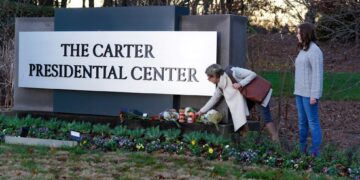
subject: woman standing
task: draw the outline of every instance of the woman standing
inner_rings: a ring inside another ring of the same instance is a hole
[[[296,103],[298,114],[300,148],[301,152],[306,153],[308,152],[307,145],[307,139],[309,128],[312,136],[312,147],[309,149],[312,156],[318,156],[322,139],[322,135],[318,111],[319,98],[322,96],[323,86],[323,54],[321,50],[315,42],[316,40],[315,33],[315,29],[313,25],[309,23],[303,23],[298,26],[297,34],[299,53],[295,61],[295,82],[294,93],[296,97]]]

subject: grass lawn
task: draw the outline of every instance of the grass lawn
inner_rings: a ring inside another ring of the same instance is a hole
[[[325,72],[324,76],[323,99],[332,100],[349,100],[360,101],[360,73],[333,73]],[[274,95],[278,97],[282,95],[289,96],[293,96],[294,74],[287,72],[262,72],[258,74],[260,74],[266,79],[270,81],[273,85]]]
[[[0,144],[0,179],[22,179],[26,178],[45,179],[66,179],[70,178],[81,179],[85,178],[96,179],[197,179],[289,179],[293,180],[300,179],[329,179],[328,176],[292,170],[271,168],[266,166],[244,165],[236,164],[232,161],[211,161],[196,157],[173,155],[161,153],[129,152],[119,151],[113,152],[91,151],[87,151],[78,148],[62,149],[58,149],[43,147],[24,146],[16,145]],[[336,177],[334,179],[342,179]]]

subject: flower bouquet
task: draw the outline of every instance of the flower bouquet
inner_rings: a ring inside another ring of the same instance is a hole
[[[201,115],[199,121],[204,123],[207,124],[214,124],[217,130],[219,130],[218,125],[219,121],[220,123],[223,117],[221,113],[213,109],[212,109],[210,110],[205,114]]]
[[[137,110],[133,110],[121,109],[119,115],[120,122],[122,123],[126,120],[140,119],[149,120],[151,119],[148,117],[146,113],[143,113]]]
[[[160,113],[159,116],[161,120],[171,121],[175,123],[179,128],[180,126],[178,122],[177,122],[179,118],[179,113],[177,113],[175,109],[169,109],[167,110],[166,110]]]
[[[196,110],[194,108],[190,107],[186,107],[184,111],[185,116],[187,123],[195,123],[196,121],[196,117],[197,119],[196,114]]]

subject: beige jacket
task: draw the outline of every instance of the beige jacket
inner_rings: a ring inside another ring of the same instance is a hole
[[[246,117],[248,114],[248,110],[246,100],[237,89],[232,88],[232,83],[229,77],[225,74],[220,77],[220,81],[213,95],[209,100],[200,110],[200,112],[206,112],[209,110],[224,96],[233,118],[234,122],[234,130],[237,131],[235,124],[236,121],[239,121],[240,128],[244,123],[245,125],[246,121]],[[242,68],[236,67],[230,68],[233,72],[233,76],[236,81],[243,86],[245,86],[249,83],[256,77],[256,73],[252,71]],[[266,107],[270,100],[272,94],[272,90],[271,88],[263,102],[260,104],[265,107]],[[226,95],[224,91],[225,87],[228,93]],[[242,97],[238,97],[237,93],[238,94]],[[237,98],[233,98],[234,95]],[[245,114],[245,119],[244,117]]]

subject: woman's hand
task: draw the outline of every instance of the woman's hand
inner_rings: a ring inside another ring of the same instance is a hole
[[[204,114],[204,112],[199,111],[195,113],[197,117],[198,116],[202,116],[200,115]]]
[[[234,83],[232,84],[233,88],[237,89],[241,89],[242,88],[241,84],[237,83]]]
[[[316,98],[310,98],[310,103],[311,105],[316,104],[317,100]]]

